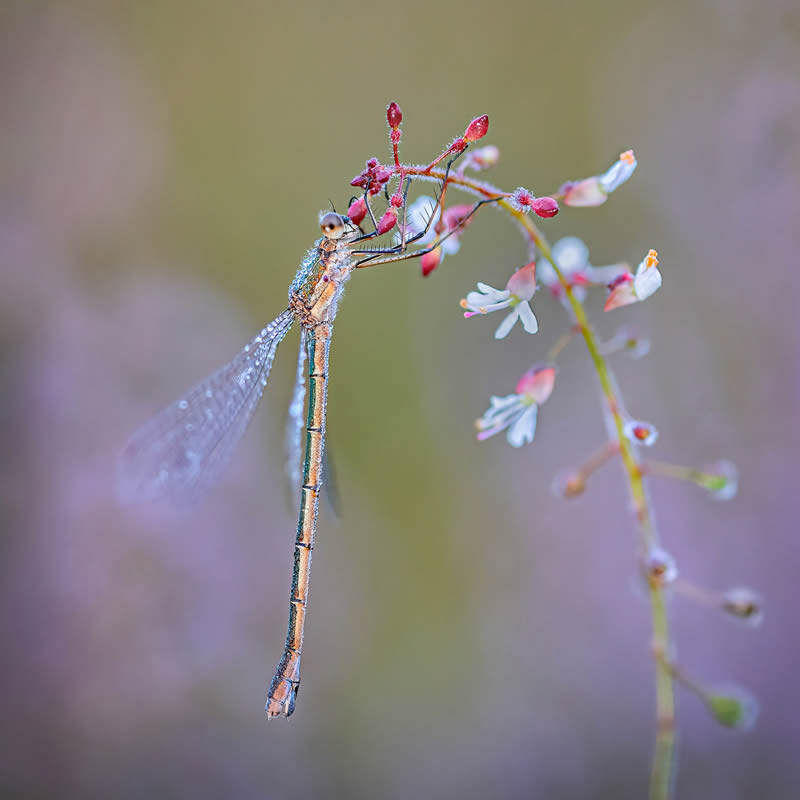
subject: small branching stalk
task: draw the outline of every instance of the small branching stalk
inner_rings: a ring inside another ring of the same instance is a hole
[[[649,796],[654,800],[673,796],[676,730],[674,688],[677,682],[699,697],[716,720],[727,727],[745,729],[752,725],[758,712],[755,700],[739,687],[707,688],[691,677],[673,659],[674,648],[667,608],[667,592],[673,592],[753,627],[762,617],[762,602],[754,591],[739,586],[721,593],[707,590],[680,577],[676,562],[662,546],[645,483],[651,476],[693,482],[719,501],[733,498],[737,488],[736,470],[730,462],[720,461],[700,469],[642,459],[641,448],[654,446],[659,436],[654,425],[629,414],[608,360],[620,352],[636,359],[648,354],[650,342],[625,325],[607,343],[600,340],[587,316],[583,302],[591,290],[606,292],[604,312],[649,299],[662,284],[658,253],[651,248],[634,270],[624,261],[600,267],[590,264],[588,246],[572,235],[550,245],[534,219],[549,220],[564,208],[600,206],[633,175],[638,163],[632,150],[625,151],[601,174],[563,184],[557,191],[541,196],[522,186],[507,192],[474,177],[474,173],[492,167],[501,155],[497,147],[480,143],[489,131],[488,116],[479,116],[433,159],[421,165],[402,162],[400,155],[402,112],[394,101],[386,110],[392,162],[384,165],[374,156],[350,184],[363,192],[351,201],[348,213],[352,221],[366,227],[365,238],[394,232],[396,252],[412,240],[420,259],[422,275],[428,275],[460,249],[464,233],[481,207],[492,204],[508,214],[528,244],[528,262],[511,270],[504,286],[495,289],[496,275],[460,300],[465,319],[503,312],[494,336],[502,340],[517,326],[530,335],[540,329],[532,305],[539,289],[565,309],[565,328],[545,358],[522,373],[510,394],[491,397],[488,410],[474,423],[481,442],[503,432],[509,445],[518,448],[533,442],[539,409],[556,390],[558,362],[571,340],[582,338],[597,377],[608,440],[581,463],[560,472],[552,482],[555,495],[568,499],[586,493],[591,475],[613,458],[621,458],[638,535],[637,561],[650,600],[656,691],[656,730]],[[410,184],[423,180],[437,186],[436,197],[419,197],[408,203]],[[450,204],[452,188],[473,196],[478,202]],[[400,258],[378,258],[389,250],[375,250],[376,258],[366,257],[359,267]],[[383,195],[387,210],[376,214],[371,205]]]

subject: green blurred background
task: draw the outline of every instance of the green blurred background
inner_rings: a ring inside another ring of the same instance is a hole
[[[217,367],[285,306],[286,289],[330,199],[342,209],[366,157],[388,157],[384,108],[395,99],[404,111],[403,158],[425,162],[483,112],[502,159],[487,177],[508,191],[521,184],[541,194],[606,168],[620,151],[633,146],[641,163],[635,177],[598,210],[568,210],[542,225],[551,240],[573,233],[588,241],[594,264],[639,260],[650,246],[659,250],[665,287],[647,303],[603,317],[599,296],[589,303],[603,336],[631,320],[653,339],[649,357],[616,365],[630,411],[660,428],[656,457],[691,465],[730,457],[743,476],[739,496],[723,506],[688,485],[652,485],[663,540],[687,578],[715,589],[749,583],[767,596],[767,623],[751,632],[677,598],[672,607],[680,663],[701,681],[743,683],[760,698],[764,711],[754,732],[739,737],[717,727],[694,697],[679,694],[680,798],[794,798],[798,779],[797,510],[794,501],[798,440],[797,220],[800,209],[800,13],[796,2],[427,3],[4,2],[0,14],[0,477],[3,660],[2,791],[7,797],[642,797],[655,725],[647,604],[633,591],[635,538],[622,472],[615,464],[593,478],[586,496],[567,504],[551,496],[551,477],[601,444],[604,428],[592,370],[580,343],[570,345],[533,445],[514,452],[501,439],[475,443],[471,421],[552,345],[568,322],[545,291],[534,300],[541,331],[494,342],[495,319],[463,321],[457,302],[479,279],[499,287],[527,259],[523,240],[502,215],[484,211],[465,235],[463,249],[424,281],[415,262],[358,273],[348,287],[333,341],[329,433],[343,511],[322,510],[298,709],[290,722],[267,725],[262,706],[284,633],[295,512],[282,481],[282,430],[295,365],[294,336],[281,347],[263,409],[222,487],[190,513],[116,507],[108,472],[127,433],[185,388]]]

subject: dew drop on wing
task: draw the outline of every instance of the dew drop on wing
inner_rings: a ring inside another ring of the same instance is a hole
[[[127,442],[118,461],[115,479],[115,494],[121,503],[145,502],[165,497],[180,500],[213,484],[228,461],[254,413],[266,384],[277,347],[288,331],[294,319],[292,312],[286,310],[265,328],[230,362],[191,389],[181,398],[141,427]]]

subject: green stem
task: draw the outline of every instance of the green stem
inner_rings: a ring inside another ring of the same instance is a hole
[[[658,537],[643,480],[643,470],[634,447],[624,433],[623,405],[611,371],[601,351],[597,336],[590,324],[583,306],[552,256],[550,246],[529,216],[511,204],[508,194],[462,175],[449,175],[447,181],[482,197],[500,197],[496,204],[517,220],[539,252],[552,266],[568,301],[594,366],[608,410],[616,430],[618,447],[626,474],[644,552],[648,551],[658,543]],[[650,785],[650,800],[666,800],[670,797],[673,777],[675,741],[675,714],[673,677],[667,656],[670,650],[670,631],[664,589],[651,581],[649,587],[653,636],[653,649],[656,666],[656,708],[657,730]],[[444,171],[422,168],[406,167],[407,174],[425,175],[445,180]]]

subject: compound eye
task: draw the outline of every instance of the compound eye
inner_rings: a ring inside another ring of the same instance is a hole
[[[330,211],[320,218],[320,226],[323,233],[327,238],[334,239],[338,239],[344,234],[345,230],[344,220],[341,215]]]

